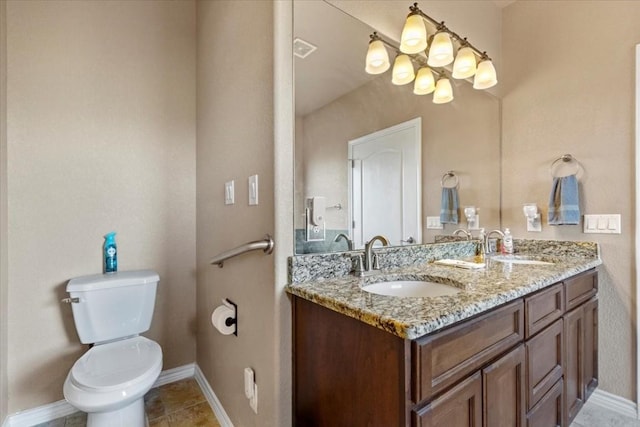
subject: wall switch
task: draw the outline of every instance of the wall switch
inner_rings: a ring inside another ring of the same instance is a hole
[[[440,217],[438,216],[427,216],[426,219],[426,228],[429,229],[443,229],[443,225],[440,221]]]
[[[249,201],[249,205],[258,205],[258,175],[256,174],[257,175],[253,175],[248,178]]]
[[[253,397],[255,381],[255,377],[253,369],[249,368],[244,368],[244,389],[245,395],[249,400]]]
[[[257,384],[253,383],[253,394],[251,398],[250,399],[250,406],[254,412],[254,413],[258,414],[258,389]]]
[[[225,205],[230,205],[234,204],[234,182],[233,180],[225,183]]]
[[[621,234],[621,214],[588,215],[585,214],[583,222],[583,232],[586,233],[615,234]]]

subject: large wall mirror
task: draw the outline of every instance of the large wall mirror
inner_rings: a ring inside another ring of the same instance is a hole
[[[295,98],[295,178],[294,225],[295,254],[347,251],[347,239],[338,236],[342,234],[353,240],[356,248],[376,234],[393,234],[392,245],[433,242],[436,235],[451,234],[455,229],[468,227],[461,209],[465,206],[476,206],[480,218],[480,226],[489,230],[500,227],[500,101],[491,94],[476,90],[466,81],[453,81],[454,100],[446,104],[433,104],[431,96],[413,95],[413,84],[398,86],[391,84],[390,71],[377,76],[366,74],[364,64],[370,34],[378,30],[325,1],[294,1],[294,54]],[[426,217],[439,217],[441,207],[442,177],[452,170],[457,178],[460,209],[460,224],[445,224],[443,229],[428,229]],[[373,218],[380,212],[407,217],[401,228],[385,228],[389,220],[372,221],[368,230],[362,231],[360,217]],[[392,167],[414,170],[406,182],[395,182],[379,174]],[[360,161],[373,153],[377,156],[377,176],[365,176]],[[387,149],[382,139],[401,134],[410,149]],[[398,34],[383,34],[391,40],[398,40],[405,15],[399,14]],[[364,195],[357,193],[368,184],[366,191],[369,202],[363,203]],[[358,144],[374,140],[374,144],[365,149]],[[409,224],[414,217],[416,224]]]

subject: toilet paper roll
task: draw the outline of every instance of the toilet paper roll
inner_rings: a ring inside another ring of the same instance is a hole
[[[211,316],[211,323],[221,334],[225,335],[229,335],[233,333],[235,329],[234,309],[233,309],[223,305],[216,308],[213,312]],[[227,319],[233,320],[234,322],[228,322]]]

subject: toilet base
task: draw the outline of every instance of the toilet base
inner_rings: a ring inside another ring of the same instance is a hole
[[[147,425],[144,407],[144,401],[142,397],[125,407],[120,409],[108,412],[102,412],[88,413],[87,420],[87,427],[144,427]]]

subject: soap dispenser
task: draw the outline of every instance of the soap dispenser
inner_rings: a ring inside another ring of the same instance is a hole
[[[476,246],[475,253],[474,262],[479,263],[483,263],[485,260],[485,235],[484,228],[481,228],[478,235],[478,241]]]
[[[513,254],[514,250],[513,241],[513,237],[511,233],[509,228],[505,228],[503,242],[502,249],[504,254]]]

